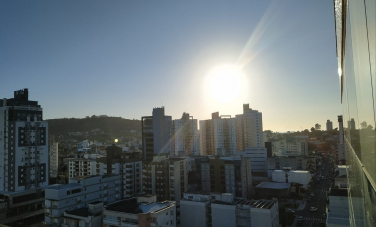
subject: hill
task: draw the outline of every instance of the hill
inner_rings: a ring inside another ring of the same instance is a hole
[[[136,130],[135,136],[141,135],[141,120],[134,120],[126,119],[119,117],[97,116],[93,115],[92,117],[81,118],[75,118],[51,119],[47,120],[49,124],[49,135],[60,136],[68,136],[78,132],[87,133],[92,137],[96,137],[102,135],[106,135],[112,137],[118,137],[125,136],[129,135],[131,130]]]

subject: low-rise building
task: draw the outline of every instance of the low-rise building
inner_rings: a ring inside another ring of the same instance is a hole
[[[64,212],[86,207],[91,203],[97,201],[101,201],[105,204],[121,199],[121,175],[106,175],[104,176],[95,176],[79,177],[70,179],[70,183],[66,185],[54,185],[50,186],[45,189],[45,222],[47,226],[60,226],[63,222],[63,216]]]
[[[176,227],[176,207],[174,201],[170,201],[158,202],[155,195],[144,195],[136,198],[131,198],[127,199],[117,202],[109,204],[104,208],[103,213],[103,227],[120,227],[124,226],[141,227],[156,227],[163,226]]]
[[[280,198],[287,197],[290,195],[290,190],[291,184],[289,183],[266,182],[265,182],[263,182],[261,183],[255,187],[255,192],[257,197],[264,198],[271,198],[276,197]]]
[[[297,183],[302,184],[305,189],[308,185],[312,177],[309,171],[297,170],[286,171],[282,170],[274,170],[272,174],[272,181],[277,182],[284,183],[282,182],[293,183]]]
[[[181,227],[188,227],[192,226],[203,227],[208,226],[223,227],[247,226],[256,227],[262,226],[269,227],[275,227],[279,226],[278,200],[249,200],[241,198],[234,198],[232,193],[225,193],[219,194],[215,193],[207,194],[196,194],[184,193],[184,199],[180,200],[181,218]]]
[[[64,211],[63,222],[62,227],[101,227],[102,225],[102,220],[103,202],[97,201],[88,204],[88,207],[84,207],[69,211]]]

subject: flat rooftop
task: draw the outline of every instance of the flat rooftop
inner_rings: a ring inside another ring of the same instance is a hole
[[[130,213],[134,214],[145,213],[152,212],[150,213],[156,212],[165,208],[169,207],[173,203],[166,201],[167,202],[154,203],[150,203],[148,204],[144,203],[138,204],[137,202],[137,198],[132,198],[109,204],[105,209],[105,210],[126,213]]]
[[[81,184],[77,183],[72,183],[68,184],[64,184],[66,185],[58,184],[50,185],[50,186],[45,189],[60,190],[67,189],[69,188],[81,186]]]
[[[290,183],[286,183],[270,182],[263,182],[261,183],[255,187],[258,188],[262,188],[279,189],[285,189],[289,188],[291,184]]]

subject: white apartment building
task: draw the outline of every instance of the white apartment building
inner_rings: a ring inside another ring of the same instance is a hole
[[[184,155],[193,155],[198,156],[200,152],[199,143],[199,137],[197,119],[192,119],[188,113],[183,113],[182,119],[173,120],[174,142],[174,157],[180,156],[183,152]]]
[[[246,146],[245,151],[238,151],[233,154],[236,155],[247,157],[251,159],[251,168],[252,172],[267,172],[267,148],[263,147],[247,147]]]
[[[49,149],[50,166],[49,173],[50,177],[55,178],[57,177],[58,173],[58,144],[57,142],[55,143],[50,144]]]
[[[97,163],[95,159],[76,158],[70,159],[69,159],[69,169],[68,173],[70,178],[85,176],[105,175],[104,170],[104,168],[107,166],[104,164]],[[98,169],[99,171],[96,170]]]
[[[90,202],[101,201],[105,203],[103,204],[111,203],[117,200],[121,199],[121,175],[108,175],[104,176],[94,176],[71,178],[68,185],[52,185],[45,189],[45,222],[47,226],[60,226],[63,222],[63,216],[64,212],[80,208],[87,207]]]
[[[275,141],[277,142],[272,142],[272,151],[275,156],[303,156],[308,155],[308,145],[306,141],[304,140],[289,140],[283,139],[285,140]]]
[[[103,227],[121,227],[125,226],[134,227],[157,227],[161,226],[176,227],[176,209],[175,202],[171,201],[157,202],[155,195],[144,195],[136,198],[132,198],[109,204],[104,208],[103,215]]]
[[[272,181],[276,182],[285,183],[283,182],[290,183],[297,183],[302,184],[305,189],[308,185],[312,177],[309,171],[299,170],[283,171],[285,170],[274,170],[272,173]]]
[[[208,226],[223,227],[249,226],[252,227],[279,227],[278,200],[249,200],[238,198],[234,198],[231,193],[224,193],[220,194],[212,193],[208,195],[193,194],[185,193],[184,198],[180,201],[181,219],[181,227],[188,227],[192,226],[203,227]]]

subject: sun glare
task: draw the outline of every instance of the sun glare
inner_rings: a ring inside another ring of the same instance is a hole
[[[229,102],[233,101],[238,97],[241,92],[242,88],[242,80],[243,74],[240,68],[234,66],[228,65],[223,66],[219,66],[210,71],[208,75],[208,82],[206,88],[209,88],[211,96],[218,102]]]

